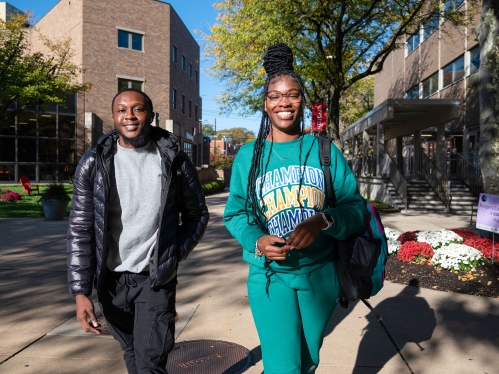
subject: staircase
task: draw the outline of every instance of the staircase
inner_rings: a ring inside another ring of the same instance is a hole
[[[454,214],[465,215],[471,215],[472,209],[476,212],[478,201],[478,197],[460,180],[450,180],[450,193],[452,197],[450,208],[450,213]]]
[[[409,199],[408,210],[429,213],[446,213],[446,207],[424,179],[411,178],[406,180]],[[473,209],[476,209],[477,198],[461,180],[451,180],[450,183],[452,200],[449,213],[460,215],[470,215],[473,203]],[[393,206],[402,212],[405,207],[395,188],[389,179],[384,178],[383,183],[387,192],[390,196]]]

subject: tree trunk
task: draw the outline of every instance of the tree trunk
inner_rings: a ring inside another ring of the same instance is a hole
[[[337,147],[343,152],[343,144],[342,144],[339,132],[340,114],[340,99],[341,95],[339,90],[334,90],[331,96],[328,97],[328,119],[330,131],[330,135]]]
[[[480,112],[480,161],[481,169],[484,185],[484,192],[492,194],[499,195],[499,48],[498,44],[499,40],[499,2],[496,0],[483,0],[483,6],[479,31],[480,53],[480,81],[479,90]]]

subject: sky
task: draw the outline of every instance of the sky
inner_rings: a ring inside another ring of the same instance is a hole
[[[195,32],[195,30],[201,30],[208,34],[210,26],[216,22],[217,11],[212,4],[217,0],[170,0],[169,2],[183,21],[201,48],[200,94],[202,98],[203,104],[202,117],[203,123],[207,122],[213,125],[215,117],[217,131],[234,127],[243,127],[253,132],[257,135],[261,117],[258,113],[250,117],[241,117],[234,113],[227,116],[220,115],[220,110],[213,99],[223,91],[223,84],[215,80],[209,75],[208,70],[210,66],[210,56],[207,56],[204,52],[202,36]],[[22,11],[29,11],[33,14],[35,22],[44,16],[59,0],[5,0],[9,3]]]

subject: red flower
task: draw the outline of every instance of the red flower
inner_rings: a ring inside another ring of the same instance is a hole
[[[408,263],[415,262],[419,262],[424,259],[430,259],[433,257],[434,253],[433,249],[428,243],[412,241],[405,241],[400,248],[397,253],[397,258],[402,261]],[[408,234],[406,233],[400,236]]]
[[[418,230],[414,231],[409,231],[404,233],[399,236],[397,240],[401,242],[403,244],[409,241],[416,241],[417,237],[417,233],[420,231]]]
[[[463,242],[464,241],[468,239],[475,239],[480,238],[479,235],[478,235],[470,230],[466,229],[452,229],[451,231],[455,232],[457,234],[463,238]]]
[[[464,244],[474,248],[481,251],[483,256],[489,259],[493,258],[492,257],[492,240],[489,238],[481,238],[477,234],[475,238],[469,238],[464,240]],[[495,253],[494,258],[497,259],[499,254],[497,253],[499,249],[499,245],[495,244]]]

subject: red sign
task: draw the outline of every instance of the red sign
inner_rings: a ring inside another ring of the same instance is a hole
[[[314,103],[312,106],[312,131],[315,132],[326,132],[327,130],[327,120],[326,103]]]

